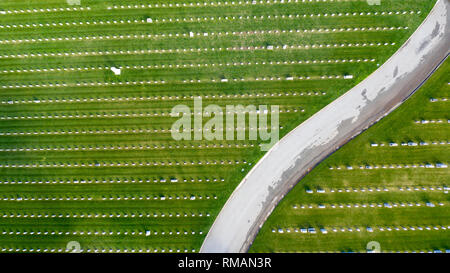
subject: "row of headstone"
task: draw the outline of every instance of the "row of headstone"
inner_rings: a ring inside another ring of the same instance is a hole
[[[276,4],[305,2],[310,1],[308,2],[313,2],[314,0],[267,0],[261,1],[253,0],[251,1],[221,1],[199,2],[193,3],[195,2],[175,3],[159,3],[151,4],[143,5],[145,4],[137,5],[118,5],[108,6],[107,9],[137,9],[154,8],[187,7],[200,7],[217,6],[221,7],[222,6],[232,6],[264,4]],[[342,0],[315,0],[316,2],[320,2],[320,1],[324,2],[328,1],[332,2],[334,1],[338,2]]]
[[[259,35],[266,34],[307,33],[324,33],[360,31],[375,31],[398,30],[404,30],[408,27],[360,27],[362,28],[318,29],[300,29],[278,30],[257,30],[213,32],[200,32],[178,33],[178,32],[146,34],[121,34],[99,35],[92,36],[92,35],[77,36],[28,38],[20,38],[0,40],[0,44],[38,43],[45,42],[78,41],[107,40],[138,39],[154,39],[178,37],[190,37],[188,38],[219,36],[217,37],[228,36]],[[154,51],[157,53],[167,51],[170,52],[187,52],[187,49],[162,49]],[[396,43],[370,43],[371,46],[392,45]],[[40,57],[40,55],[32,54],[23,54],[18,56],[33,57]],[[60,53],[65,56],[76,55],[81,55],[82,51],[78,53]],[[102,52],[91,52],[92,55],[105,54]],[[360,44],[356,42],[355,46],[368,46],[364,43]],[[326,45],[322,45],[319,47],[332,47],[331,43]],[[296,48],[295,46],[286,47],[284,44],[283,49]],[[303,45],[305,48],[314,47],[314,45]],[[273,50],[275,46],[271,46],[266,49]],[[210,51],[216,51],[216,48],[211,48]],[[63,56],[61,55],[49,55],[52,56]],[[282,47],[276,47],[276,49],[280,49]],[[253,49],[257,49],[260,47],[256,47]],[[84,55],[89,54],[85,52]],[[136,51],[134,54],[138,54]],[[10,55],[14,57],[16,55]],[[202,50],[207,51],[207,49]]]
[[[355,188],[349,189],[351,188],[339,189],[329,189],[330,194],[331,193],[340,193],[361,192],[372,192],[376,191],[379,192],[383,191],[386,192],[393,191],[396,189],[382,188],[384,189],[378,188],[372,189],[374,188],[368,187],[370,188]],[[396,190],[403,191],[435,191],[433,190],[442,191],[448,191],[450,187],[444,186],[435,186],[437,187],[431,186],[427,187],[423,186],[417,187],[419,186],[416,186],[412,188],[410,187],[398,187],[398,189]],[[316,193],[324,193],[327,191],[324,189],[318,189],[317,188]],[[315,192],[311,189],[306,189],[306,193],[307,193],[311,194]]]
[[[308,76],[288,77],[284,78],[280,77],[271,77],[241,78],[235,78],[230,80],[222,78],[217,79],[213,78],[209,79],[186,79],[178,80],[178,79],[167,82],[164,80],[131,81],[105,82],[90,82],[62,83],[52,83],[32,84],[28,84],[2,85],[1,88],[6,89],[19,89],[42,88],[49,88],[72,87],[83,87],[90,86],[88,87],[103,86],[125,86],[148,85],[177,84],[186,83],[190,84],[195,83],[227,83],[228,81],[239,82],[269,81],[313,80],[334,79],[348,79],[349,75],[324,75],[322,76]],[[353,76],[349,77],[353,79]]]
[[[154,231],[146,230],[145,232],[141,231],[90,231],[40,231],[33,230],[29,231],[0,231],[0,234],[5,235],[21,235],[25,236],[34,235],[38,236],[43,235],[77,235],[100,236],[116,236],[121,235],[134,236],[167,235],[195,235],[197,234],[202,235],[204,231],[178,231],[180,230],[172,231]]]
[[[184,250],[180,249],[162,248],[146,249],[124,248],[123,249],[119,248],[79,248],[81,253],[85,252],[90,253],[129,253],[127,252],[136,253],[150,253],[167,252],[174,253],[172,252],[181,253],[196,252],[196,249],[192,249],[190,250],[186,248]],[[25,247],[21,248],[6,248],[4,247],[0,249],[0,252],[22,252],[26,253],[30,252],[39,253],[62,253],[66,252],[70,253],[73,252],[73,249],[53,248],[29,248]]]
[[[124,196],[118,196],[102,197],[101,201],[102,200],[105,201],[109,201],[130,200],[162,200],[160,201],[169,200],[189,200],[193,201],[199,199],[197,200],[201,200],[205,199],[208,200],[213,199],[217,200],[217,196],[213,195],[214,196],[204,195],[206,196],[200,195],[195,195],[185,196],[187,195],[182,196],[176,195],[178,196],[141,196],[137,197],[133,196],[134,197]]]
[[[0,59],[21,58],[50,57],[59,57],[82,56],[99,56],[133,54],[149,54],[184,53],[193,52],[200,53],[204,52],[243,51],[268,50],[283,50],[317,48],[335,48],[358,47],[389,46],[396,43],[382,42],[368,42],[366,43],[352,43],[330,44],[295,45],[291,45],[275,46],[271,45],[263,46],[238,46],[222,48],[223,47],[215,48],[198,48],[154,49],[128,50],[83,51],[73,52],[60,52],[30,53],[12,54],[0,55]]]
[[[381,226],[371,227],[369,226],[364,228],[360,227],[332,227],[324,228],[326,227],[319,228],[319,231],[324,234],[327,234],[329,230],[335,233],[340,232],[368,232],[373,233],[375,230],[380,231],[419,231],[446,230],[450,229],[450,226],[431,226],[433,227],[427,226]],[[286,233],[309,233],[313,234],[317,233],[316,228],[311,227],[307,228],[272,228],[272,233],[277,233],[281,234]]]
[[[82,196],[76,197],[27,197],[21,196],[19,197],[0,197],[0,200],[5,201],[91,201],[94,199],[91,197],[86,197]]]
[[[142,217],[149,218],[154,217],[152,218],[164,217],[168,216],[169,217],[210,217],[210,213],[201,213],[203,212],[195,213],[183,213],[179,212],[175,213],[168,213],[167,215],[164,213],[129,213],[111,213],[107,214],[103,213],[80,213],[60,214],[62,213],[57,214],[53,213],[52,214],[46,213],[21,213],[17,212],[3,213],[0,212],[0,217],[7,218],[133,218],[137,217],[142,218]]]
[[[305,92],[299,92],[291,91],[289,94],[288,92],[282,93],[266,93],[224,94],[218,94],[186,95],[161,96],[133,97],[110,97],[70,98],[55,98],[29,99],[28,100],[24,99],[12,99],[0,101],[0,104],[7,104],[11,105],[16,104],[28,104],[51,103],[69,103],[88,102],[86,103],[95,102],[118,102],[141,101],[156,101],[160,100],[164,101],[179,100],[187,100],[201,97],[203,99],[207,99],[211,98],[216,99],[221,98],[219,99],[238,98],[270,97],[309,96],[324,96],[328,93],[324,92],[313,91]]]
[[[444,120],[442,119],[433,119],[431,120],[416,120],[415,123],[418,124],[432,124],[439,123],[437,124],[444,123]],[[450,119],[447,119],[447,123],[450,123]]]
[[[354,192],[372,192],[376,191],[379,192],[384,191],[386,192],[391,191],[387,188],[376,188],[374,189],[370,187],[368,188],[355,188],[349,189],[351,188],[339,189],[329,189],[330,194],[331,193],[335,193],[335,192],[339,193],[343,193],[343,192],[347,193]],[[326,190],[324,189],[318,188],[317,190],[316,188],[316,193],[326,193]],[[306,189],[306,193],[307,193],[311,194],[315,192],[311,189]]]
[[[83,167],[125,167],[148,166],[159,166],[188,165],[192,166],[199,165],[235,165],[246,164],[246,161],[232,160],[222,160],[218,161],[214,160],[212,161],[207,160],[203,161],[188,161],[176,162],[172,161],[132,162],[126,162],[124,163],[116,162],[84,163],[46,163],[22,164],[18,164],[0,163],[0,168],[68,168],[72,167],[76,168]]]
[[[120,113],[119,111],[115,113],[106,113],[84,114],[60,114],[56,113],[56,114],[39,115],[17,116],[0,116],[0,120],[23,119],[50,119],[83,118],[102,118],[125,117],[149,117],[166,116],[170,116],[170,112],[139,112],[135,113],[125,112]]]
[[[85,130],[70,130],[64,131],[66,130],[54,131],[38,131],[16,132],[0,132],[0,136],[22,136],[27,135],[25,136],[35,135],[33,136],[42,135],[80,135],[103,134],[119,134],[142,133],[172,133],[172,128],[168,129],[113,129],[107,130],[109,129]],[[235,131],[258,130],[256,129],[250,129],[243,127],[238,127],[234,128]],[[231,128],[224,128],[224,130],[231,131]],[[190,129],[192,133],[195,129]],[[304,112],[303,108],[300,112]],[[201,132],[201,129],[196,130]],[[282,129],[282,127],[279,128]]]
[[[430,102],[447,102],[448,100],[449,99],[444,97],[442,98],[430,98]]]
[[[107,129],[99,130],[94,130],[56,131],[44,131],[22,132],[0,132],[0,135],[3,136],[38,135],[77,135],[84,134],[82,135],[101,134],[118,134],[141,133],[172,133],[172,128],[170,129],[129,129],[105,130]],[[257,128],[250,127],[252,128],[243,127],[227,128],[223,128],[224,131],[256,131],[262,129],[266,129],[269,127],[261,126]],[[190,132],[198,131],[202,131],[202,129],[196,129],[198,130],[191,129]],[[189,148],[186,144],[182,148]],[[188,132],[188,129],[184,129],[183,132]],[[302,112],[306,111],[303,108],[301,111]],[[281,125],[279,129],[284,129]],[[221,146],[221,148],[226,148],[226,146]],[[290,110],[286,110],[286,112],[290,112]],[[178,146],[177,149],[182,147]],[[294,112],[298,112],[295,109]],[[276,127],[272,127],[273,130]],[[228,146],[230,148],[234,148],[229,146]]]
[[[302,3],[313,3],[342,2],[346,2],[349,0],[254,0],[250,1],[208,1],[200,2],[168,3],[164,3],[133,5],[121,5],[117,4],[112,6],[108,6],[107,9],[134,9],[157,8],[185,7],[215,7],[232,6],[255,5],[268,5],[279,4]]]
[[[415,14],[415,11],[390,11],[388,12],[378,12],[370,13],[372,12],[334,13],[300,14],[278,15],[230,16],[220,16],[216,17],[212,16],[208,17],[207,16],[201,17],[178,17],[161,18],[157,19],[153,18],[148,18],[144,20],[132,19],[134,20],[111,20],[83,21],[62,22],[56,23],[57,22],[49,23],[34,23],[16,24],[0,25],[0,28],[33,28],[42,27],[71,26],[96,25],[110,25],[129,24],[133,23],[137,24],[167,22],[198,22],[238,20],[252,20],[275,19],[285,19],[314,17],[357,16],[397,15]],[[420,10],[416,13],[420,14]]]
[[[148,18],[139,22],[145,23],[172,22],[206,22],[211,21],[234,20],[252,20],[275,19],[285,19],[322,17],[338,17],[361,16],[369,16],[392,15],[407,15],[420,14],[421,11],[412,11],[394,11],[372,12],[362,12],[330,13],[317,13],[305,14],[271,15],[235,16],[221,16],[213,17],[215,16],[191,17],[170,17],[155,19],[157,18]],[[138,19],[133,22],[138,23]]]
[[[10,136],[31,135],[75,135],[82,134],[86,135],[91,134],[117,134],[140,133],[147,133],[170,132],[170,130],[168,129],[113,129],[99,129],[95,130],[66,130],[68,131],[63,130],[57,131],[37,131],[15,132],[0,132],[0,135]]]
[[[124,145],[118,146],[118,145],[87,147],[83,146],[79,147],[43,147],[35,148],[37,147],[29,148],[0,148],[0,152],[10,152],[33,151],[93,151],[120,150],[152,150],[175,149],[199,149],[222,148],[245,148],[254,147],[254,144],[237,144],[231,144],[225,145],[221,144],[217,144],[179,145],[174,146],[170,145],[166,146],[164,144],[160,145],[137,145],[139,146],[131,145],[132,146]]]
[[[425,141],[420,141],[419,143],[412,141],[408,141],[410,142],[399,142],[401,143],[393,142],[389,142],[388,145],[390,147],[411,146],[410,147],[415,146],[419,146],[438,145],[446,145],[450,144],[450,141],[433,141],[429,142]],[[384,147],[387,145],[384,143],[371,143],[370,146],[373,147]]]
[[[125,65],[121,68],[126,69],[150,69],[183,68],[197,68],[213,66],[212,67],[219,66],[217,67],[226,66],[242,66],[265,65],[282,65],[305,64],[323,64],[346,63],[375,62],[375,59],[329,59],[327,60],[310,60],[288,61],[274,61],[250,62],[218,63],[214,63],[180,64],[172,65],[174,64],[146,65],[136,65],[132,66],[128,65]],[[7,73],[32,73],[51,72],[74,71],[82,71],[105,70],[112,70],[116,67],[99,66],[97,67],[79,67],[59,68],[61,67],[53,68],[45,68],[23,69],[18,69],[4,70],[0,71],[0,73],[6,74]]]
[[[30,28],[47,27],[68,26],[72,26],[95,25],[112,25],[136,23],[147,23],[147,21],[145,20],[108,20],[104,21],[100,20],[98,21],[86,21],[82,22],[82,21],[63,22],[55,23],[56,22],[50,23],[32,23],[16,24],[0,25],[0,29],[3,28]]]
[[[213,199],[217,199],[217,196],[211,196],[207,195],[205,196],[199,195],[195,196],[194,194],[190,196],[144,196],[146,197],[140,196],[139,197],[133,196],[127,196],[105,197],[101,197],[101,201],[109,201],[132,200],[162,200],[160,201],[169,200],[194,200],[198,199],[201,200],[205,199],[208,200]],[[76,196],[66,197],[28,197],[24,196],[16,197],[0,197],[0,201],[90,201],[94,200],[93,197],[86,197],[82,196],[74,197]]]
[[[435,207],[437,206],[432,202],[420,203],[422,202],[414,203],[409,202],[407,203],[397,203],[379,203],[375,204],[375,203],[340,204],[325,204],[295,205],[291,206],[295,209],[314,209],[318,208],[321,209],[330,208],[334,209],[343,208],[401,208],[412,207],[416,206],[419,207],[424,206],[431,207]],[[445,206],[445,203],[439,201],[438,206]]]
[[[429,191],[427,190],[432,191],[436,190],[441,191],[449,191],[450,189],[448,186],[437,186],[436,188],[432,186],[428,187],[429,188],[425,187],[421,186],[423,187],[416,187],[412,188],[408,187],[400,187],[399,190],[402,191]]]
[[[437,163],[430,163],[410,164],[412,165],[406,164],[398,164],[392,165],[394,164],[386,165],[368,165],[355,167],[351,166],[346,166],[345,169],[349,170],[353,170],[356,168],[358,168],[362,170],[366,170],[387,169],[399,169],[420,168],[425,168],[429,169],[438,168],[448,168],[448,165],[444,163],[439,162]],[[343,168],[339,166],[331,166],[330,165],[329,170],[343,170]]]
[[[132,183],[165,183],[169,180],[162,178],[158,179],[129,179],[125,178],[125,179],[116,178],[116,179],[85,179],[77,180],[79,179],[69,180],[41,180],[35,181],[37,180],[24,180],[26,181],[18,180],[8,180],[0,181],[0,184],[10,185],[23,184],[29,184],[33,185],[38,184],[116,184],[125,183],[123,184]],[[179,180],[175,178],[171,178],[169,181],[173,183],[180,182],[188,183],[209,182],[223,182],[226,180],[222,178],[194,178],[186,179],[186,178]]]
[[[36,9],[38,8],[28,9],[6,10],[2,10],[1,9],[0,14],[18,14],[37,13],[46,13],[57,12],[76,11],[80,11],[91,10],[91,8],[89,7],[62,7],[60,8],[42,8]]]
[[[202,235],[204,233],[201,231],[197,231],[199,232],[193,231],[183,231],[183,232],[176,230],[178,231],[154,231],[148,230],[145,232],[145,236],[156,235],[193,235],[198,234]],[[140,233],[139,235],[141,235]]]
[[[2,120],[33,119],[60,119],[83,118],[101,118],[124,117],[146,117],[171,116],[171,111],[155,111],[160,109],[156,109],[152,112],[137,112],[133,111],[105,113],[106,112],[100,113],[80,114],[60,113],[46,114],[48,115],[41,114],[14,116],[0,116],[1,121]],[[301,107],[280,107],[277,113],[284,113],[295,112],[299,111],[304,112],[304,109]],[[226,111],[227,114],[238,114],[242,112],[242,111],[238,109],[234,109],[234,111]],[[246,111],[251,114],[260,114],[260,109]],[[204,112],[191,112],[191,116],[198,115],[204,115]],[[226,112],[219,112],[220,115]],[[272,112],[276,112],[273,109]],[[208,112],[205,113],[208,114]]]

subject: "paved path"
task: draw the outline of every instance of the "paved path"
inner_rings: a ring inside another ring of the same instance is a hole
[[[439,0],[427,18],[405,44],[382,66],[365,80],[303,123],[278,142],[254,167],[235,190],[222,209],[211,228],[201,248],[200,252],[246,252],[253,241],[262,225],[278,203],[292,187],[314,167],[333,152],[392,111],[417,90],[443,61],[449,53],[450,35],[450,0]]]

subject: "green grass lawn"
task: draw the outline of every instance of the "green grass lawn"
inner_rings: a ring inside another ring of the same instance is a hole
[[[347,144],[324,161],[301,181],[285,198],[275,210],[264,225],[251,248],[251,252],[317,252],[321,251],[344,252],[352,251],[365,252],[367,243],[371,241],[379,241],[382,251],[444,251],[450,248],[450,234],[449,230],[450,200],[448,192],[450,170],[446,168],[427,168],[428,164],[449,164],[448,157],[450,149],[448,100],[450,89],[448,84],[450,64],[448,59],[417,93],[391,114]],[[295,232],[295,229],[314,227],[318,233],[314,234]],[[430,123],[422,124],[422,120],[441,120],[442,123]],[[328,234],[321,234],[320,227],[327,229]],[[411,142],[417,143],[417,146],[402,146]],[[374,232],[368,232],[366,227],[371,227]],[[360,228],[360,232],[355,231],[356,226]],[[431,202],[435,207],[426,206]],[[347,228],[353,228],[353,232],[349,232]],[[399,146],[390,146],[395,142]],[[283,229],[290,229],[290,234]],[[349,171],[348,166],[354,167]],[[346,227],[344,232],[339,230]],[[319,208],[320,204],[326,208]],[[393,230],[386,230],[387,226]],[[281,227],[283,233],[278,232]]]
[[[204,105],[279,105],[283,111],[280,115],[281,137],[369,75],[401,46],[428,14],[435,1],[384,1],[382,6],[369,6],[366,1],[324,3],[293,1],[262,3],[238,2],[212,6],[182,6],[193,1],[170,1],[173,7],[158,1],[103,1],[81,0],[81,6],[70,6],[63,0],[30,1],[3,0],[0,4],[0,215],[0,252],[63,252],[69,241],[79,241],[84,251],[155,252],[198,251],[211,224],[232,191],[263,154],[259,148],[260,141],[174,141],[169,130],[176,119],[168,116],[172,107],[179,104],[193,105],[193,97],[202,96]],[[110,67],[122,67],[121,75],[114,75]],[[343,75],[355,75],[352,80],[344,80]]]

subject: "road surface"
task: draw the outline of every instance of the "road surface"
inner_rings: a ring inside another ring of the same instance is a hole
[[[395,109],[416,91],[445,59],[449,52],[450,36],[450,0],[439,0],[426,19],[403,46],[382,66],[362,82],[307,120],[283,138],[259,161],[242,181],[227,201],[212,226],[201,248],[200,252],[222,252],[227,253],[246,252],[249,248],[260,228],[275,207],[293,186],[313,168],[333,152]]]

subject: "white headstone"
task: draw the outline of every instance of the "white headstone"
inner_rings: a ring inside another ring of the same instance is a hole
[[[116,75],[120,75],[121,73],[121,69],[120,68],[112,67],[111,66],[111,71]]]

